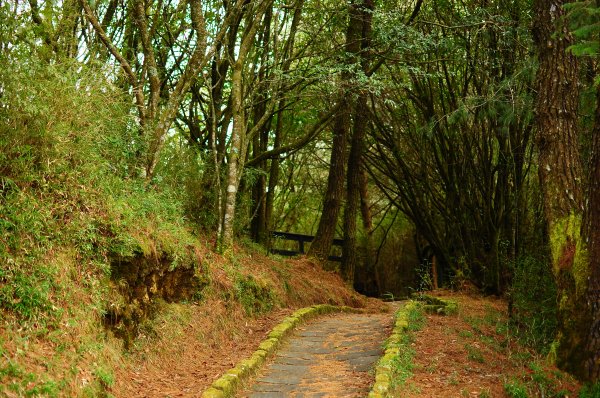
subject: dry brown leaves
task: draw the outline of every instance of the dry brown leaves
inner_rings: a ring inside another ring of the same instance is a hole
[[[531,387],[529,393],[531,397],[542,396],[532,381],[532,372],[528,365],[533,361],[543,364],[543,358],[536,358],[536,354],[521,347],[515,339],[497,328],[498,322],[506,322],[506,304],[503,300],[459,293],[444,292],[437,294],[459,301],[459,316],[428,315],[426,325],[423,329],[415,334],[416,338],[413,344],[416,351],[415,366],[412,378],[407,380],[404,397],[434,398],[457,397],[508,397],[504,389],[504,383],[516,380]],[[544,365],[545,373],[558,390],[564,390],[567,397],[575,397],[579,385],[567,376],[562,375],[555,368]]]

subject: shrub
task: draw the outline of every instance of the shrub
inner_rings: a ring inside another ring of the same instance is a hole
[[[511,316],[511,326],[523,343],[543,353],[547,352],[554,338],[557,326],[556,311],[556,285],[549,264],[533,256],[523,256],[515,261],[512,265],[513,273],[513,282],[510,291],[510,298],[513,304],[513,310]]]

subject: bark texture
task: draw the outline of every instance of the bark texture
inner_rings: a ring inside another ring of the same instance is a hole
[[[361,172],[363,165],[364,144],[368,120],[367,90],[359,89],[357,98],[355,102],[350,151],[347,172],[347,186],[346,205],[344,215],[344,238],[342,268],[342,275],[348,283],[353,284],[355,271],[358,262],[357,251],[357,222],[360,198]],[[368,52],[370,45],[372,25],[372,13],[374,5],[372,0],[355,2],[350,5],[350,19],[348,32],[349,48],[355,57],[354,62],[360,64],[363,72],[367,72],[369,59]]]
[[[325,194],[322,213],[320,219],[318,229],[314,240],[311,244],[308,254],[322,261],[327,261],[333,241],[337,224],[338,217],[344,195],[344,188],[345,166],[347,155],[347,148],[348,134],[350,119],[348,102],[346,98],[342,98],[338,113],[334,116],[333,131],[333,139],[328,180],[327,190]]]
[[[586,335],[589,329],[589,313],[586,302],[588,267],[587,244],[580,234],[583,213],[581,160],[578,148],[577,121],[578,95],[578,61],[566,49],[572,42],[568,29],[563,23],[563,1],[535,0],[533,14],[537,16],[534,26],[534,39],[539,52],[540,65],[537,80],[538,96],[536,106],[537,143],[539,151],[539,176],[542,188],[545,216],[550,237],[553,271],[558,285],[558,333],[554,347],[557,366],[581,378],[585,376],[583,366],[586,360],[585,347]]]
[[[309,250],[309,254],[323,261],[327,259],[331,248],[340,211],[344,197],[344,181],[347,176],[347,200],[343,226],[345,243],[343,249],[342,275],[346,281],[352,283],[356,261],[356,221],[360,195],[359,186],[359,177],[366,123],[366,93],[356,98],[358,92],[351,82],[355,75],[346,70],[341,77],[341,88],[339,92],[338,110],[334,117],[333,131],[334,135],[328,179],[328,185],[323,204],[323,209],[315,238]],[[373,6],[373,0],[353,1],[348,5],[348,24],[346,34],[345,50],[348,57],[346,64],[351,65],[358,64],[364,72],[367,67],[364,51],[368,48],[371,32],[371,17]],[[352,129],[350,158],[347,154],[348,140]],[[347,175],[345,165],[347,160],[349,169]]]
[[[595,122],[593,133],[592,157],[590,166],[588,207],[587,211],[586,234],[588,238],[589,264],[589,273],[590,277],[588,287],[587,296],[591,319],[589,325],[586,348],[587,356],[584,375],[588,381],[597,382],[600,378],[600,88],[597,92],[597,100]]]

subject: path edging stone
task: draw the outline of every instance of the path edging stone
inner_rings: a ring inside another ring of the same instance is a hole
[[[443,299],[427,295],[419,294],[412,297],[416,300],[409,302],[397,311],[395,323],[392,333],[386,342],[386,350],[375,367],[375,382],[367,398],[385,398],[390,397],[391,383],[394,375],[393,366],[394,359],[399,353],[402,336],[408,331],[409,325],[409,318],[408,314],[414,309],[420,306],[428,313],[443,315],[452,315],[458,313],[458,303],[453,300]]]
[[[345,306],[337,306],[326,304],[321,304],[296,310],[293,314],[287,317],[270,331],[266,339],[261,342],[258,348],[249,358],[241,360],[236,366],[228,370],[207,389],[201,395],[202,398],[226,398],[233,397],[241,384],[254,374],[277,349],[296,327],[308,320],[317,316],[338,312],[357,313],[365,312],[364,310]]]
[[[420,293],[413,295],[413,299],[425,303],[423,307],[426,313],[430,314],[439,315],[456,315],[458,312],[458,303],[453,300],[437,297],[432,296]]]
[[[403,335],[407,332],[409,324],[408,321],[408,315],[411,310],[420,304],[414,301],[410,301],[396,312],[396,318],[392,332],[385,344],[386,348],[384,353],[377,363],[375,370],[375,382],[367,398],[384,398],[389,396],[390,386],[393,376],[393,369],[392,365],[394,358],[399,354],[399,345]]]

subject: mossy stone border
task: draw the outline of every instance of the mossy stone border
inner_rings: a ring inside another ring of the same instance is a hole
[[[458,304],[456,301],[428,295],[420,293],[413,295],[413,299],[419,301],[426,303],[423,307],[426,313],[430,314],[445,315],[456,315],[458,312]]]
[[[241,384],[254,374],[264,363],[269,357],[273,355],[281,344],[291,333],[297,326],[308,320],[317,316],[336,312],[361,313],[365,310],[344,306],[337,306],[324,304],[299,309],[289,316],[271,330],[266,339],[262,341],[257,350],[248,358],[240,361],[232,368],[227,371],[206,390],[201,395],[202,398],[226,398],[233,397]]]
[[[393,363],[394,359],[399,353],[399,348],[403,335],[408,331],[409,325],[408,314],[414,309],[420,306],[429,313],[449,315],[458,313],[458,304],[454,301],[420,294],[413,297],[415,300],[408,301],[402,308],[397,311],[396,318],[393,330],[385,345],[386,349],[384,354],[379,360],[375,369],[375,382],[367,398],[386,398],[390,396],[391,388],[390,384],[393,378]]]
[[[408,315],[411,310],[420,304],[414,301],[409,301],[401,308],[396,312],[396,318],[392,332],[385,344],[386,348],[384,354],[377,363],[375,370],[375,382],[368,396],[370,398],[381,398],[388,397],[390,392],[390,385],[393,375],[392,363],[399,351],[399,345],[403,336],[407,331],[409,326]]]

